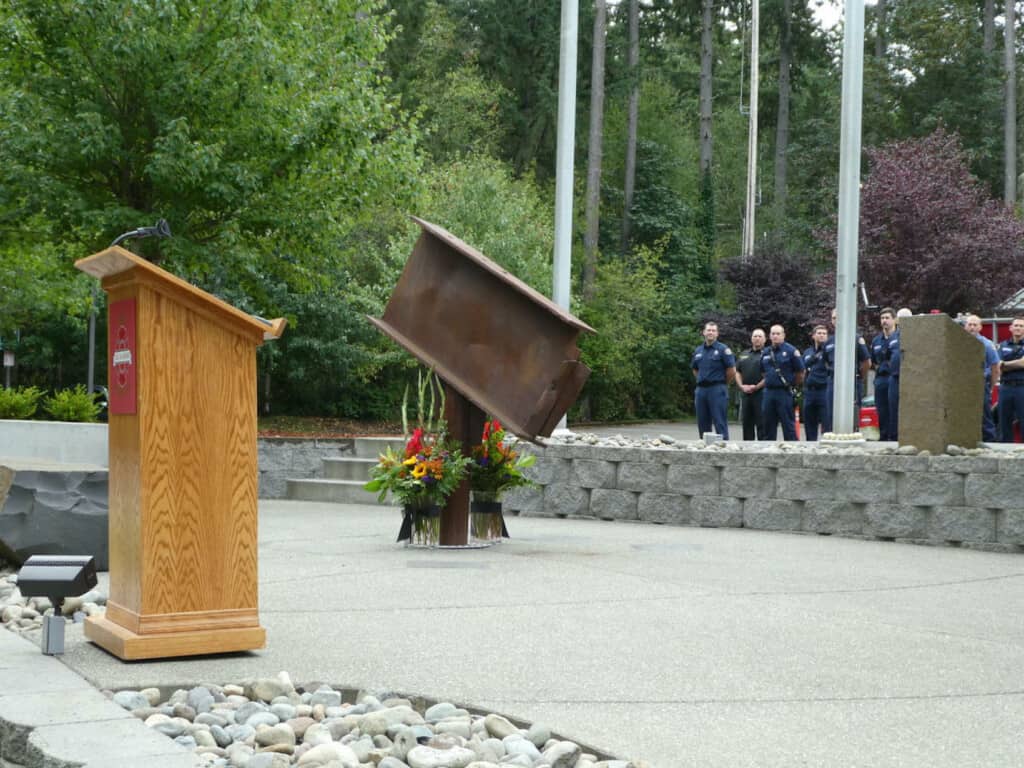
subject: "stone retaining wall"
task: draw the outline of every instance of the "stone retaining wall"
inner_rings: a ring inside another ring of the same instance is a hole
[[[523,445],[522,450],[536,453],[538,460],[529,474],[541,487],[516,490],[505,497],[505,511],[526,515],[640,521],[654,523],[799,532],[970,547],[1024,553],[1024,455],[950,456],[913,456],[872,453],[757,452],[552,445],[543,448]]]
[[[326,439],[288,438],[260,438],[258,442],[259,498],[278,499],[286,497],[287,479],[313,479],[323,477],[323,457],[351,456],[354,452],[354,438]]]

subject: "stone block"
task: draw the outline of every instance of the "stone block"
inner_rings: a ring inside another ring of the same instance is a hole
[[[929,470],[937,472],[953,472],[963,474],[992,474],[997,472],[1000,464],[996,458],[983,456],[960,456],[940,455],[929,458]]]
[[[694,464],[690,465],[669,465],[667,470],[666,485],[669,491],[691,496],[718,496],[720,491],[720,468],[703,465]]]
[[[998,471],[1001,473],[1014,475],[1018,477],[1024,476],[1024,449],[1018,447],[1014,454],[1009,456],[1001,456],[997,458]]]
[[[720,494],[726,497],[749,498],[772,498],[775,493],[775,469],[744,466],[727,466],[722,469]]]
[[[803,502],[783,499],[763,498],[747,498],[743,505],[743,526],[749,528],[763,530],[797,531],[801,529]]]
[[[74,465],[63,466],[12,462],[0,475],[0,550],[19,564],[31,554],[74,555],[92,555],[96,560],[97,570],[108,570],[109,549],[108,528],[108,471],[99,468],[89,471],[73,469]]]
[[[836,500],[866,503],[894,503],[896,499],[896,479],[893,473],[881,471],[863,471],[861,472],[836,472],[835,479],[834,497]]]
[[[828,470],[840,470],[847,471],[864,469],[869,457],[862,454],[857,454],[844,451],[840,453],[816,453],[808,454],[803,457],[803,467],[807,469]]]
[[[651,493],[640,493],[638,500],[638,520],[654,523],[686,524],[691,522],[690,507],[690,498],[679,494]]]
[[[524,474],[531,480],[541,485],[562,484],[571,482],[571,462],[566,459],[545,457],[539,457],[534,465],[525,470]]]
[[[899,503],[920,506],[964,506],[964,475],[953,473],[927,472],[897,473],[897,498]]]
[[[616,488],[616,463],[611,461],[605,461],[590,459],[574,459],[572,464],[574,481],[584,488]]]
[[[973,474],[967,475],[965,485],[965,501],[967,506],[975,508],[987,508],[1010,509],[1021,507],[1021,499],[1024,488],[1020,475],[1015,476],[1010,474]]]
[[[596,518],[607,519],[638,520],[638,507],[637,494],[631,491],[606,489],[594,489],[590,494],[590,514]]]
[[[785,467],[796,469],[806,466],[806,461],[810,454],[805,455],[777,452],[758,452],[744,452],[745,465],[751,467],[772,467],[776,468]]]
[[[664,463],[643,462],[624,462],[619,463],[618,469],[617,486],[620,490],[643,492],[658,492],[666,490],[666,483],[667,467]]]
[[[784,499],[799,500],[828,500],[834,498],[835,487],[837,472],[827,470],[780,468],[777,472],[775,480],[776,484],[776,497]]]
[[[927,472],[931,467],[930,463],[932,457],[927,456],[886,454],[866,456],[865,469],[876,471],[919,472]]]
[[[543,512],[548,514],[560,516],[576,516],[589,515],[590,491],[573,484],[565,483],[555,483],[544,487]]]
[[[265,471],[261,469],[258,475],[258,496],[262,499],[282,499],[286,497],[287,493],[287,480],[290,474],[288,471]]]
[[[286,471],[292,468],[292,456],[293,448],[290,442],[278,440],[269,440],[263,439],[258,442],[258,467],[260,471]]]
[[[691,516],[694,523],[707,527],[743,527],[743,502],[739,499],[714,496],[696,496],[690,499]]]
[[[663,452],[661,459],[664,464],[693,464],[693,452],[684,449],[677,448]]]
[[[974,507],[947,506],[933,508],[927,530],[927,536],[932,539],[963,542],[991,542],[996,540],[996,511]]]
[[[864,532],[866,524],[865,505],[857,503],[842,501],[833,501],[813,500],[805,502],[803,528],[808,531],[844,535],[856,535]]]
[[[1024,508],[1000,510],[996,515],[996,537],[999,542],[1015,545],[1024,545]]]
[[[863,533],[884,538],[919,538],[925,535],[929,511],[928,507],[888,504],[867,504],[864,508],[865,521]]]
[[[537,487],[517,487],[505,493],[502,499],[504,509],[511,512],[535,513],[543,511],[544,505],[544,489]]]

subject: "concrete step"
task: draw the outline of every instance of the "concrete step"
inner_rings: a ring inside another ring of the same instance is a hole
[[[377,494],[363,490],[364,481],[360,480],[332,479],[288,479],[286,499],[323,502],[377,505]]]
[[[380,454],[384,452],[389,445],[396,451],[403,451],[405,444],[405,440],[399,436],[392,437],[357,437],[354,441],[354,456],[358,458],[366,458],[376,460]]]
[[[326,457],[322,460],[325,479],[354,480],[365,482],[370,479],[369,470],[378,463],[376,458],[332,457]]]

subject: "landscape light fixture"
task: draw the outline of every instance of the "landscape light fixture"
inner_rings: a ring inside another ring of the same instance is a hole
[[[91,395],[94,391],[95,377],[95,335],[96,313],[96,288],[94,283],[92,290],[88,334],[88,355],[87,390]],[[155,226],[147,227],[141,227],[124,233],[115,238],[110,247],[117,246],[125,240],[148,237],[168,238],[172,236],[169,224],[165,219],[160,219]]]
[[[95,559],[91,556],[67,556],[33,555],[26,560],[18,575],[17,586],[23,597],[47,597],[53,605],[53,615],[43,617],[41,645],[42,652],[47,655],[63,655],[65,622],[61,609],[66,598],[83,595],[97,584]]]

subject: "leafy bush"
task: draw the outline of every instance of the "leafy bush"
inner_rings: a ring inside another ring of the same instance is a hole
[[[30,419],[37,410],[38,401],[43,392],[36,387],[35,386],[9,389],[0,389],[0,419]]]
[[[55,420],[73,422],[96,422],[101,408],[95,401],[92,395],[88,393],[84,385],[79,385],[72,389],[58,390],[54,395],[45,399],[43,405],[44,410]]]

